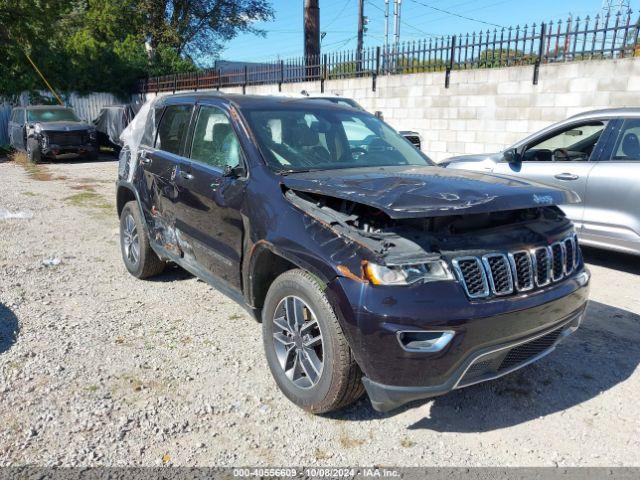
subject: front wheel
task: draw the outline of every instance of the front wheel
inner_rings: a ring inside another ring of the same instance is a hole
[[[134,276],[140,279],[148,278],[156,275],[162,272],[166,265],[157,255],[152,249],[145,231],[141,214],[137,204],[134,200],[125,204],[120,217],[120,238],[122,258],[128,271]]]
[[[281,391],[296,405],[313,413],[323,413],[339,409],[357,400],[365,392],[361,380],[361,372],[354,358],[336,315],[324,292],[318,279],[304,270],[290,270],[280,275],[270,287],[265,300],[262,317],[264,347],[268,363],[273,376]]]

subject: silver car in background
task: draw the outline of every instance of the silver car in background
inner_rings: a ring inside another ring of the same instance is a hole
[[[566,214],[575,224],[581,243],[585,245],[640,255],[640,108],[623,108],[593,111],[580,114],[550,126],[520,141],[511,147],[497,154],[470,155],[454,157],[445,160],[440,164],[449,168],[463,169],[514,176],[534,180],[575,191],[583,200],[581,204],[561,206]]]

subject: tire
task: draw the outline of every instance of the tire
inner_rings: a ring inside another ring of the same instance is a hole
[[[276,383],[287,398],[303,409],[316,414],[325,413],[339,409],[352,403],[362,396],[364,389],[361,379],[362,374],[345,337],[337,317],[325,294],[319,280],[304,270],[297,269],[284,272],[272,283],[267,294],[262,314],[263,341],[268,364]],[[321,335],[320,347],[314,346],[315,360],[321,360],[320,375],[312,367],[311,354],[305,344],[305,337],[301,337],[299,332],[291,337],[291,324],[286,322],[285,303],[290,305],[289,311],[296,310],[303,313],[304,324],[302,331],[307,337],[307,344]],[[305,351],[297,354],[299,359],[305,358],[292,369],[296,361],[296,352]],[[290,329],[283,329],[282,313],[285,313],[285,323]],[[301,305],[298,301],[302,302],[302,310],[294,308]],[[307,375],[305,371],[310,371],[312,375]],[[283,342],[291,342],[288,346]]]
[[[27,139],[26,149],[27,157],[29,162],[35,164],[41,162],[41,153],[40,146],[37,140],[32,138]]]
[[[166,263],[160,259],[150,246],[138,205],[136,201],[131,201],[125,204],[120,217],[120,241],[122,257],[127,270],[135,277],[141,279],[149,278],[159,274],[164,270]],[[137,243],[137,256],[135,253]]]

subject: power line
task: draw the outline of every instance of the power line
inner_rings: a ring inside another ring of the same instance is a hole
[[[423,6],[439,12],[443,13],[460,18],[471,21],[501,28],[506,28],[501,25],[469,17],[453,12],[438,8],[416,0],[411,0],[412,2]]]
[[[343,7],[335,17],[327,24],[325,28],[327,28],[337,21],[342,15],[351,2],[353,0],[349,0],[345,2],[344,3]]]

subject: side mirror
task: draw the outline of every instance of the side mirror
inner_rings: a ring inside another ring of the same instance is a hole
[[[520,156],[515,148],[513,148],[506,150],[503,154],[504,160],[510,164],[519,164],[521,160]]]
[[[376,118],[383,121],[384,120],[384,116],[382,111],[376,111],[374,114]]]
[[[227,164],[224,168],[223,176],[227,177],[234,178],[244,177],[246,174],[244,167],[242,165],[238,165],[234,167],[232,167],[228,165]]]

